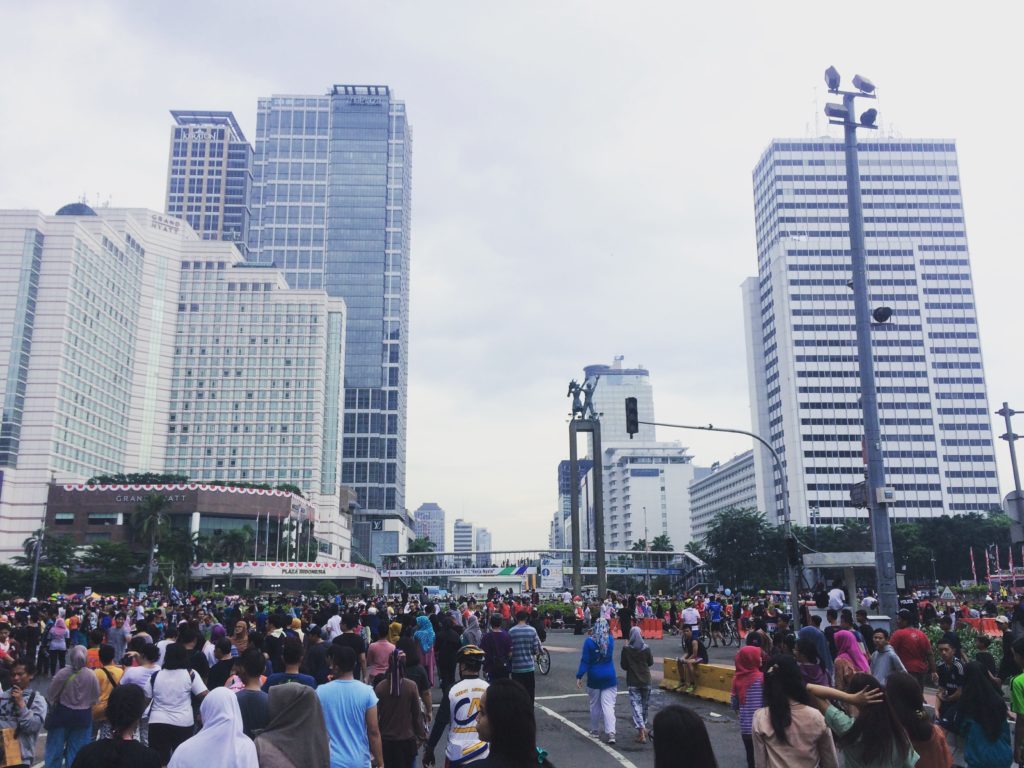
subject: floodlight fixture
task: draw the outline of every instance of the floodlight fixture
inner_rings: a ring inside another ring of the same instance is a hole
[[[825,105],[824,112],[829,118],[841,121],[846,121],[849,117],[849,110],[843,105],[830,103]]]
[[[878,113],[877,109],[871,108],[862,113],[860,117],[860,125],[870,128],[876,127],[876,121]]]
[[[876,323],[882,324],[888,321],[891,317],[893,313],[892,308],[885,306],[876,307],[872,312],[872,317]]]
[[[825,81],[830,92],[834,92],[838,90],[841,82],[841,76],[834,66],[830,66],[824,73]]]
[[[863,93],[866,94],[873,94],[876,87],[873,82],[866,78],[856,74],[853,79],[853,86]]]

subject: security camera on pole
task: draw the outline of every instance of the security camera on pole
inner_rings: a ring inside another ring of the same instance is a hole
[[[892,309],[881,307],[872,312],[869,299],[864,228],[856,132],[858,128],[876,129],[877,110],[871,107],[855,119],[854,101],[858,98],[874,99],[875,86],[870,80],[855,74],[852,83],[855,91],[840,91],[841,78],[838,71],[830,66],[824,74],[829,93],[842,97],[842,104],[827,104],[824,110],[831,124],[843,126],[851,252],[851,261],[858,363],[863,414],[864,448],[867,466],[867,495],[881,613],[894,618],[898,609],[895,570],[891,529],[886,504],[892,499],[892,490],[886,487],[871,340],[871,322],[884,323],[892,316]]]

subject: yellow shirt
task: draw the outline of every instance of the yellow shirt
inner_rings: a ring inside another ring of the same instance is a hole
[[[92,718],[94,722],[105,721],[107,703],[115,684],[119,684],[124,672],[121,667],[114,665],[108,665],[91,671],[96,675],[99,684],[100,694],[98,701],[92,708]]]

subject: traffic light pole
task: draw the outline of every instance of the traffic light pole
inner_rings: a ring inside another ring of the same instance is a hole
[[[739,429],[714,427],[713,425],[687,425],[657,422],[636,421],[640,424],[672,428],[740,434],[750,437],[762,444],[770,453],[781,481],[783,498],[782,503],[784,537],[786,541],[787,553],[787,566],[793,629],[798,630],[801,626],[801,619],[799,601],[799,573],[798,564],[791,562],[789,552],[794,551],[796,542],[792,532],[788,484],[784,466],[779,455],[772,445],[755,433]]]

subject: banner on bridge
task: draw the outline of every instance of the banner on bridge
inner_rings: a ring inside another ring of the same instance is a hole
[[[520,566],[516,567],[449,567],[414,569],[410,568],[382,569],[379,574],[384,578],[473,576],[478,577],[507,577],[531,575],[536,575],[538,569],[534,566]]]

